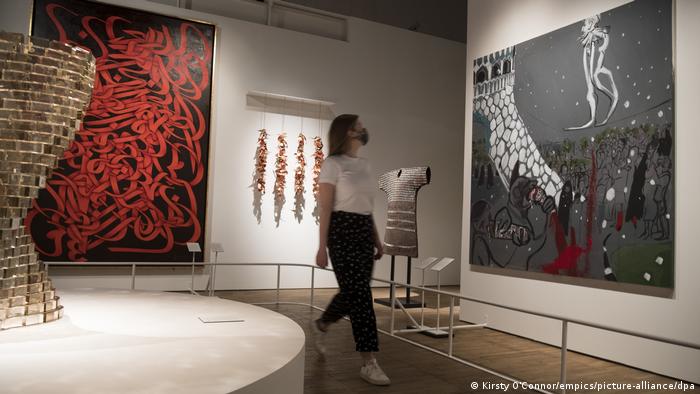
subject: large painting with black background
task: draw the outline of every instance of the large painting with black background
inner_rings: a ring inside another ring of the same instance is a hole
[[[674,282],[674,76],[672,46],[673,26],[671,0],[638,0],[590,17],[568,26],[474,60],[473,140],[472,145],[470,258],[471,264],[671,288]]]
[[[97,59],[97,74],[90,106],[75,140],[48,181],[25,221],[44,260],[59,261],[192,261],[185,244],[196,241],[204,247],[210,129],[211,92],[215,27],[210,25],[107,4],[80,0],[34,0],[31,34],[74,44],[89,49]]]

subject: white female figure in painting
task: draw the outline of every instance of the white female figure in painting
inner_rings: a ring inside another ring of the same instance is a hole
[[[578,39],[581,43],[583,47],[583,64],[587,88],[587,93],[586,98],[588,102],[590,110],[590,120],[586,123],[580,126],[566,128],[565,130],[578,130],[590,127],[594,125],[597,106],[597,96],[596,98],[594,87],[601,91],[610,98],[611,102],[608,112],[604,120],[594,126],[601,126],[606,124],[617,106],[618,100],[618,91],[614,80],[611,71],[603,65],[606,51],[610,42],[609,33],[610,26],[602,27],[597,27],[600,20],[599,14],[585,19],[583,27],[581,28],[582,34]],[[606,87],[600,80],[600,74],[607,76],[610,82],[610,88]]]

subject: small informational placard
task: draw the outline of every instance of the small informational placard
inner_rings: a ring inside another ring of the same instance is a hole
[[[240,318],[236,316],[226,315],[208,315],[204,316],[200,316],[199,319],[201,322],[206,324],[211,323],[227,323],[240,322],[244,322],[244,319],[240,319]]]
[[[211,246],[212,251],[217,252],[224,252],[224,251],[223,247],[221,243],[212,243]]]
[[[452,258],[445,257],[437,263],[430,269],[433,271],[440,271],[442,270],[451,264],[456,259]]]
[[[199,244],[194,242],[188,242],[187,245],[188,251],[193,253],[196,252],[201,252],[201,249]]]
[[[422,261],[414,267],[417,269],[422,270],[429,268],[439,260],[437,257],[429,257]]]

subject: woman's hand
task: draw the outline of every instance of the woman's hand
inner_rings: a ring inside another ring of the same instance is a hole
[[[328,254],[326,248],[319,248],[319,249],[316,256],[316,265],[322,268],[326,268],[328,264]]]
[[[377,260],[381,259],[384,253],[383,248],[383,246],[381,242],[376,242],[375,245],[376,252],[374,258],[376,260]]]

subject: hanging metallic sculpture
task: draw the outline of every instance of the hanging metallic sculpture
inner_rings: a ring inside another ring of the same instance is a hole
[[[275,196],[275,200],[284,200],[286,181],[286,177],[288,172],[287,167],[287,155],[286,150],[288,145],[286,139],[286,133],[282,132],[278,137],[278,150],[276,158],[276,167],[275,178],[276,178],[274,190]]]
[[[296,154],[297,166],[295,170],[295,195],[299,196],[303,194],[305,190],[304,185],[306,164],[306,160],[304,156],[304,149],[306,138],[303,133],[299,133],[297,140],[298,144]]]
[[[267,162],[268,150],[266,142],[267,136],[267,131],[264,129],[259,130],[258,145],[255,157],[254,185],[259,194],[265,194],[265,175]]]
[[[89,103],[95,74],[95,59],[88,51],[55,41],[13,33],[0,32],[0,232],[0,330],[48,322],[61,318],[63,311],[44,265],[38,259],[32,239],[22,224],[29,208],[74,137]]]
[[[286,138],[286,133],[283,132],[278,135],[278,149],[276,157],[275,168],[274,203],[274,219],[277,226],[279,226],[281,219],[282,209],[286,201],[285,194],[286,178],[288,171],[287,152],[286,152],[288,145]]]
[[[417,218],[416,214],[417,202],[417,192],[422,186],[430,183],[431,172],[429,167],[413,167],[393,170],[381,175],[379,181],[380,187],[387,195],[388,199],[387,222],[384,240],[384,251],[386,255],[418,257]]]
[[[297,138],[298,143],[297,150],[295,154],[297,162],[297,166],[295,170],[294,189],[295,193],[294,201],[295,199],[294,208],[293,210],[295,219],[300,223],[303,219],[303,213],[305,206],[305,200],[304,196],[305,188],[304,184],[306,176],[305,177],[306,167],[306,159],[304,155],[304,152],[306,140],[306,136],[300,131]]]
[[[314,142],[315,150],[313,155],[314,159],[313,174],[313,193],[315,198],[317,198],[319,191],[319,178],[322,164],[324,159],[323,148],[323,143],[321,137],[314,137]]]

